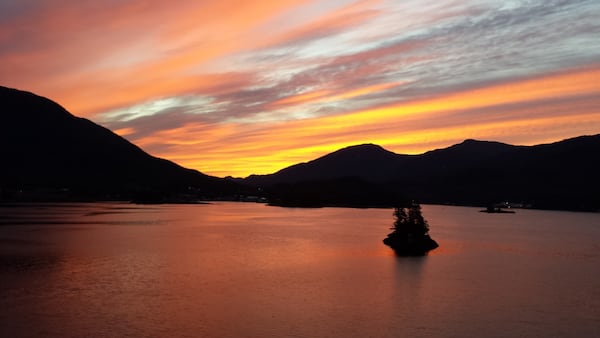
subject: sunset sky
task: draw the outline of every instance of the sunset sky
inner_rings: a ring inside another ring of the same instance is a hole
[[[215,176],[265,174],[354,144],[375,143],[397,153],[415,154],[455,144],[469,138],[527,145],[551,142],[580,135],[600,133],[600,0],[555,0],[503,1],[482,0],[330,1],[282,0],[257,1],[141,0],[0,0],[0,85],[31,91],[56,101],[76,116],[85,117],[114,131],[151,154]]]

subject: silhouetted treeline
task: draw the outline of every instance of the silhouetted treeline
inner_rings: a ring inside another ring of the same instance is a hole
[[[401,204],[406,204],[407,199],[401,194],[395,191],[388,189],[385,185],[373,184],[358,178],[347,177],[337,179],[308,181],[295,183],[280,183],[272,186],[265,190],[267,196],[270,204],[280,206],[303,207],[341,206],[348,207],[390,207]]]

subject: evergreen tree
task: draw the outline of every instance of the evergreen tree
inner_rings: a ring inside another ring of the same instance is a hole
[[[394,210],[394,216],[395,218],[394,225],[391,229],[398,235],[408,235],[419,236],[428,235],[429,227],[427,222],[422,215],[420,204],[412,204],[409,208],[401,207],[396,207]]]

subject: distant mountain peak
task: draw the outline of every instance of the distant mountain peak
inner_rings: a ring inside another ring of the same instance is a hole
[[[371,143],[365,143],[363,144],[353,145],[345,147],[334,152],[324,156],[325,157],[330,155],[348,153],[361,153],[365,154],[369,153],[378,154],[384,153],[397,155],[392,152],[382,147],[382,146]]]
[[[384,150],[384,148],[378,145],[371,143],[362,143],[364,144],[353,145],[343,148],[344,149],[377,149]]]
[[[446,148],[433,150],[426,153],[432,153],[452,151],[486,152],[493,152],[502,151],[515,146],[495,141],[487,141],[472,139],[466,139],[462,142]]]

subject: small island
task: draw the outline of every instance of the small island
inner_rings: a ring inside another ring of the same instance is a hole
[[[394,218],[395,216],[394,226],[390,229],[393,230],[382,242],[391,247],[397,255],[404,256],[421,256],[438,247],[438,243],[429,236],[429,227],[427,221],[422,217],[421,208],[419,204],[413,204],[409,207],[396,207],[394,210]]]

